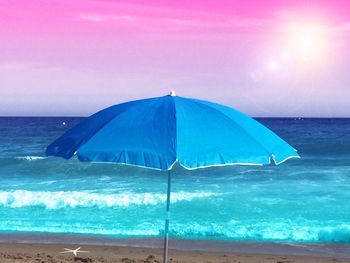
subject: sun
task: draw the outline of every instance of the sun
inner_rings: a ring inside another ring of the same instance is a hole
[[[320,24],[312,23],[295,23],[288,26],[286,32],[286,45],[292,54],[293,54],[294,58],[302,62],[307,62],[311,63],[315,62],[317,63],[324,58],[327,42],[327,32],[326,27]]]

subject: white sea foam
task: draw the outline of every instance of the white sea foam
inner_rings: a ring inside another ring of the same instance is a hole
[[[305,225],[291,225],[286,222],[258,222],[246,224],[246,219],[241,222],[236,220],[227,222],[215,223],[208,221],[180,223],[173,219],[170,231],[171,235],[179,237],[203,238],[222,238],[236,240],[254,240],[259,241],[264,240],[290,242],[296,241],[309,242],[333,242],[350,243],[350,224],[343,224],[332,226],[326,226],[314,225],[309,221],[305,221]],[[4,220],[0,221],[0,230],[5,231],[34,232],[95,234],[123,236],[153,236],[162,235],[164,229],[162,216],[159,218],[155,217],[150,223],[150,221],[135,225],[121,224],[117,221],[101,221],[97,224],[96,218],[89,217],[81,221],[74,221],[67,219],[62,221],[61,219],[53,216],[50,220],[44,218],[31,221],[29,220]],[[130,223],[129,218],[126,222]]]
[[[48,157],[40,156],[18,156],[20,157],[15,157],[15,159],[22,160],[33,161],[45,159]]]
[[[207,237],[223,237],[238,240],[264,240],[287,241],[295,241],[312,242],[316,241],[331,242],[343,242],[350,243],[350,225],[346,224],[332,227],[312,225],[308,222],[309,225],[289,225],[285,223],[266,223],[264,222],[245,225],[237,222],[225,224],[225,223],[217,224],[219,223],[205,223],[207,224],[200,223],[180,224],[172,221],[172,230],[176,236]]]
[[[31,206],[43,206],[48,209],[56,209],[70,207],[72,208],[77,207],[89,207],[93,206],[102,207],[126,207],[132,205],[152,205],[163,204],[166,200],[166,195],[157,193],[132,193],[132,192],[113,194],[106,194],[77,191],[58,191],[56,192],[40,191],[14,190],[16,191],[0,191],[0,206],[16,208]],[[190,201],[195,198],[204,198],[220,194],[208,192],[175,192],[171,194],[171,202]]]
[[[83,234],[104,235],[127,236],[157,236],[162,232],[158,228],[154,227],[150,229],[150,227],[146,228],[141,226],[137,226],[141,229],[123,229],[115,228],[109,229],[97,228],[93,226],[80,224],[73,225],[61,224],[52,224],[44,222],[42,226],[33,226],[28,224],[24,224],[20,221],[16,221],[16,226],[11,222],[0,222],[0,227],[2,231],[32,232],[55,233],[72,233]]]

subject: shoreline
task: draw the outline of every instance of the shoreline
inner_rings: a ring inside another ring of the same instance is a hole
[[[311,257],[328,258],[349,259],[350,263],[350,244],[315,243],[269,242],[228,241],[212,240],[185,239],[169,238],[169,249],[188,253],[198,252],[213,253],[225,253],[238,254],[236,253],[284,256]],[[100,236],[65,234],[33,233],[0,233],[0,248],[8,245],[12,246],[31,245],[57,245],[59,248],[59,245],[76,245],[97,247],[139,249],[148,249],[162,251],[163,245],[163,238],[140,238],[136,237],[124,238],[120,238]]]

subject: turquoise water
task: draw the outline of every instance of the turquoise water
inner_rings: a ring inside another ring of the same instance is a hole
[[[279,166],[251,167],[238,166],[224,167],[188,171],[176,166],[172,175],[172,194],[170,235],[174,237],[232,240],[317,242],[335,242],[350,243],[350,119],[300,119],[266,118],[257,120],[272,129],[297,149],[302,158],[289,161]],[[45,147],[67,129],[81,120],[81,118],[68,118],[0,118],[0,232],[35,232],[93,234],[119,237],[142,236],[162,236],[164,225],[167,173],[150,170],[110,164],[93,164],[44,156]]]

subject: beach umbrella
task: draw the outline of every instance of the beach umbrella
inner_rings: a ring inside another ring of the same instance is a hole
[[[80,161],[122,164],[167,171],[168,179],[165,227],[164,250],[164,262],[167,262],[169,216],[171,187],[171,169],[176,163],[188,170],[215,166],[236,165],[277,165],[291,158],[299,156],[294,148],[270,130],[258,122],[240,112],[229,107],[207,101],[176,96],[173,90],[170,95],[127,102],[109,107],[94,114],[70,129],[46,148],[47,156],[58,156],[67,159],[76,156]]]

